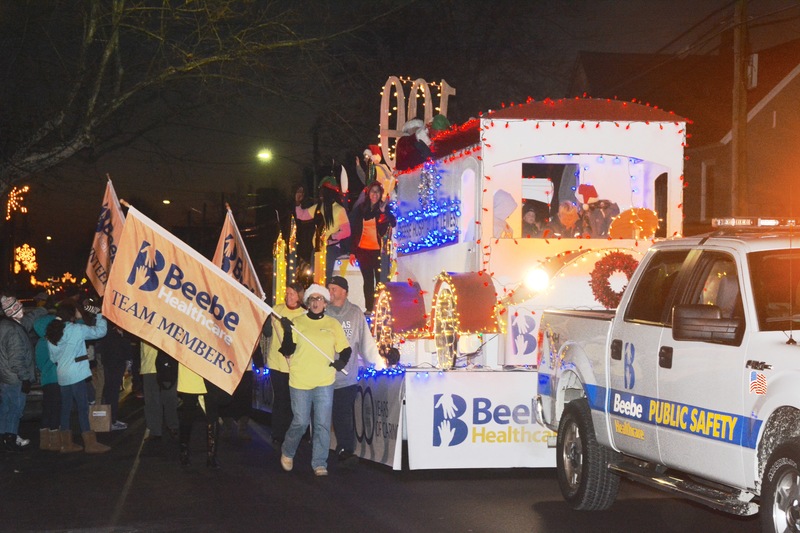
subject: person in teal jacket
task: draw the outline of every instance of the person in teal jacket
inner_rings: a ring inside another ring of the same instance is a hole
[[[107,333],[107,321],[101,314],[97,315],[94,327],[77,322],[84,317],[73,303],[69,301],[64,301],[59,305],[56,317],[46,328],[46,336],[51,359],[57,366],[58,383],[61,388],[60,441],[60,453],[76,452],[83,449],[88,453],[105,453],[111,448],[97,442],[95,432],[91,430],[89,423],[89,409],[86,379],[92,377],[86,347],[86,341],[102,338]],[[70,422],[73,403],[76,405],[79,423],[84,443],[84,448],[73,443]]]
[[[55,314],[47,314],[36,319],[33,324],[33,328],[38,337],[35,349],[35,358],[37,367],[40,372],[40,382],[42,390],[42,412],[40,432],[40,450],[60,451],[60,442],[58,434],[60,420],[61,394],[57,376],[56,365],[50,358],[50,353],[45,335],[47,327],[55,318]]]

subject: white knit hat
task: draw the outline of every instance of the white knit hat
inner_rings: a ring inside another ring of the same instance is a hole
[[[331,300],[330,293],[326,288],[318,284],[311,284],[305,291],[304,298],[304,302],[308,303],[309,298],[314,295],[319,295],[323,297],[327,303]]]
[[[2,296],[0,299],[0,306],[3,312],[6,316],[19,322],[23,315],[23,306],[16,298],[8,296]]]

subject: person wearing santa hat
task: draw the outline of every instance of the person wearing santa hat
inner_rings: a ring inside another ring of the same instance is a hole
[[[316,476],[328,476],[327,463],[330,440],[335,373],[344,369],[350,359],[352,351],[346,335],[339,321],[325,314],[325,310],[331,299],[329,289],[313,283],[305,292],[304,297],[308,312],[292,320],[285,316],[280,319],[283,330],[283,338],[279,352],[289,359],[289,384],[293,417],[281,448],[280,466],[287,472],[293,470],[293,460],[301,440],[310,424],[313,437],[311,466]]]
[[[2,434],[2,445],[5,450],[11,452],[22,452],[26,439],[21,439],[18,435],[19,423],[25,407],[27,393],[30,392],[31,383],[34,379],[34,356],[31,342],[24,328],[20,325],[23,315],[23,306],[16,298],[3,295],[0,299],[3,315],[0,319],[0,434]]]

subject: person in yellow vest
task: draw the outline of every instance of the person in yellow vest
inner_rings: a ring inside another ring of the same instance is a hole
[[[287,358],[278,352],[283,340],[283,332],[278,319],[272,314],[271,318],[266,321],[263,330],[264,335],[271,338],[266,362],[269,369],[269,377],[274,393],[271,419],[272,439],[275,444],[282,444],[292,419],[291,400],[289,382],[289,363]],[[273,308],[276,314],[292,320],[306,313],[306,309],[302,305],[304,289],[301,283],[293,282],[286,287],[284,303],[278,304]]]
[[[325,309],[330,299],[329,290],[317,284],[312,284],[305,292],[305,302],[308,308],[307,314],[298,317],[293,321],[286,317],[280,319],[284,335],[279,352],[289,358],[289,381],[293,418],[282,445],[280,462],[283,469],[288,472],[293,469],[293,459],[302,437],[311,423],[313,433],[311,466],[316,476],[328,476],[327,461],[329,451],[335,372],[343,369],[349,360],[352,352],[345,333],[339,321],[325,315]]]
[[[181,363],[178,369],[178,380],[177,389],[181,400],[181,404],[178,409],[179,427],[179,461],[182,466],[190,466],[190,442],[192,427],[195,419],[201,414],[206,423],[207,449],[207,459],[206,466],[212,468],[219,468],[217,457],[217,449],[219,429],[219,405],[226,400],[230,400],[230,396],[213,384],[200,376]]]

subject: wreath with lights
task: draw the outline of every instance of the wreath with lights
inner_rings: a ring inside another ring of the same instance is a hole
[[[591,273],[591,278],[589,282],[595,299],[608,309],[616,308],[619,304],[623,293],[627,287],[627,283],[619,292],[613,290],[610,284],[610,276],[617,271],[624,273],[629,281],[639,262],[631,256],[622,252],[611,252],[596,263],[594,268]]]

